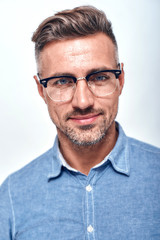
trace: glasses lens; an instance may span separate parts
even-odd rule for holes
[[[106,96],[112,94],[115,90],[117,86],[117,81],[114,73],[110,72],[98,72],[100,73],[95,73],[91,75],[90,76],[88,81],[88,85],[89,85],[91,91],[97,96]]]
[[[73,94],[75,85],[74,80],[70,77],[58,77],[60,78],[55,78],[48,81],[47,86],[47,90],[46,88],[49,97],[54,101],[66,101],[71,99]]]

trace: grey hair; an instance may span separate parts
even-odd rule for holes
[[[72,39],[83,36],[92,35],[96,33],[101,32],[105,34],[110,38],[113,43],[115,47],[115,58],[117,65],[119,61],[118,58],[118,48],[116,39],[112,29],[112,24],[107,18],[104,12],[92,6],[81,6],[70,10],[66,10],[59,12],[52,16],[47,18],[41,23],[33,34],[32,40],[35,44],[35,52],[36,60],[38,61],[41,52],[46,44],[53,41],[68,39]]]

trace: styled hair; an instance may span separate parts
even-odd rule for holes
[[[118,48],[115,36],[112,30],[112,24],[107,18],[104,12],[92,6],[81,6],[70,10],[66,10],[59,12],[52,16],[47,18],[42,22],[34,33],[32,37],[32,41],[35,42],[35,56],[38,61],[40,53],[46,44],[53,41],[59,40],[70,39],[90,35],[101,32],[107,35],[112,41],[115,47],[116,51],[115,50],[116,56],[116,62],[118,59]]]

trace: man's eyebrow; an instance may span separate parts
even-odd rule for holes
[[[71,76],[76,77],[76,76],[76,74],[69,72],[57,72],[52,74],[51,74],[47,76],[47,78],[51,77],[66,76]],[[106,66],[101,67],[95,68],[90,69],[87,71],[85,76],[86,76],[95,72],[106,70],[111,70],[114,68],[110,68]],[[81,77],[82,76],[77,76],[77,77]],[[116,69],[115,67],[114,69]]]
[[[103,67],[95,68],[90,69],[87,73],[86,75],[92,74],[92,73],[105,70],[111,70],[111,68],[104,66]]]
[[[58,72],[51,74],[47,77],[52,77],[65,76],[74,76],[74,74],[70,72]]]
[[[44,74],[40,73],[37,73],[38,76],[42,79],[50,78],[53,77],[66,76],[74,76],[74,74],[69,72],[55,72],[57,73],[53,73],[46,75],[48,76],[43,77],[42,75]]]

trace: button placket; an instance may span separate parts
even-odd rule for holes
[[[90,233],[92,233],[94,229],[93,229],[92,225],[90,225],[87,227],[87,231]]]
[[[92,191],[92,188],[90,184],[86,186],[86,189],[88,192]]]
[[[87,219],[87,233],[88,233],[87,235],[89,240],[93,240],[93,239],[95,240],[94,231],[94,209],[93,205],[94,207],[93,196],[93,186],[90,184],[89,184],[85,187],[86,191],[86,211],[87,217],[86,215]]]

